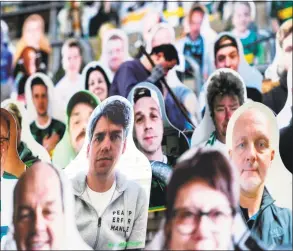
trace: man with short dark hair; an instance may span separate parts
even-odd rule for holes
[[[30,124],[30,129],[32,134],[36,141],[40,144],[51,154],[57,144],[61,139],[65,131],[65,125],[61,122],[53,118],[48,114],[48,109],[49,103],[53,97],[49,97],[48,87],[45,82],[41,77],[35,77],[31,82],[31,93],[33,104],[35,108],[37,115],[37,119]]]
[[[120,95],[127,98],[129,93],[134,86],[139,83],[145,81],[150,82],[154,84],[160,89],[164,96],[166,105],[167,114],[172,124],[179,129],[184,129],[184,124],[185,120],[181,112],[180,112],[171,96],[166,89],[159,81],[162,77],[166,76],[169,70],[179,63],[178,54],[175,47],[171,44],[163,44],[153,48],[150,56],[156,66],[154,68],[145,55],[141,59],[137,59],[125,62],[122,64],[116,73],[110,90],[110,96],[115,95]]]
[[[231,117],[235,110],[243,104],[246,98],[245,88],[244,84],[234,71],[230,70],[218,69],[210,79],[208,83],[206,95],[206,100],[207,104],[203,121],[207,121],[213,125],[208,125],[201,127],[203,131],[195,130],[192,141],[198,141],[198,137],[202,139],[194,145],[205,147],[210,147],[222,151],[222,153],[226,153],[226,132],[228,123]],[[214,130],[209,132],[210,128],[214,128]],[[206,133],[211,133],[209,135]]]
[[[146,232],[148,201],[144,189],[134,182],[127,180],[127,178],[115,169],[116,165],[126,148],[126,142],[132,115],[132,109],[124,100],[112,98],[100,105],[94,112],[89,123],[87,135],[88,135],[87,156],[89,163],[89,167],[88,172],[83,171],[76,175],[72,180],[76,204],[76,223],[79,231],[85,242],[95,250],[129,249],[134,248],[144,248]]]

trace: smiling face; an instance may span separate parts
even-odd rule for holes
[[[163,137],[163,122],[158,105],[155,100],[151,97],[142,97],[136,102],[134,106],[135,120],[135,135],[139,145],[139,149],[148,154],[152,154],[162,148],[161,144]]]
[[[77,103],[73,108],[70,117],[69,124],[69,128],[70,138],[71,144],[77,155],[81,149],[83,145],[85,137],[85,133],[88,121],[93,111],[93,107],[86,103]]]
[[[183,186],[178,192],[174,206],[176,213],[170,224],[170,241],[167,247],[171,250],[228,250],[231,241],[233,221],[233,217],[231,211],[231,207],[227,196],[223,193],[211,187],[205,182],[205,181],[198,180],[192,181]],[[196,215],[198,211],[207,212],[213,212],[209,216],[193,217],[192,213]],[[195,229],[189,234],[182,234],[191,229]]]
[[[103,75],[100,71],[96,70],[90,73],[88,81],[88,85],[89,91],[96,95],[99,99],[101,101],[102,101],[108,97],[108,90],[106,81]]]
[[[260,187],[264,185],[268,170],[274,157],[275,151],[272,149],[270,135],[272,134],[268,119],[260,111],[251,109],[243,113],[236,122],[234,127],[232,141],[232,150],[230,150],[230,156],[238,169],[240,174],[240,180],[241,190],[250,193],[257,191]]]
[[[239,54],[237,48],[233,46],[229,46],[219,49],[217,52],[215,60],[216,67],[217,69],[222,68],[229,68],[234,70],[237,71],[239,66],[240,60]],[[231,40],[226,40],[221,44],[223,45],[231,43]]]
[[[125,152],[126,144],[126,140],[124,134],[124,130],[122,125],[116,125],[110,120],[103,116],[97,121],[91,141],[87,149],[87,156],[89,160],[90,166],[90,173],[95,176],[107,176],[112,173],[115,166],[121,155]]]
[[[62,243],[65,237],[64,222],[64,216],[61,198],[61,191],[59,179],[54,171],[49,167],[42,163],[37,163],[38,167],[34,166],[34,170],[29,170],[29,173],[24,176],[19,184],[18,191],[14,207],[14,219],[15,235],[14,235],[18,250],[58,250],[62,249]]]
[[[227,95],[223,97],[218,95],[215,99],[213,108],[214,112],[214,123],[216,130],[217,136],[220,141],[224,143],[226,142],[226,132],[228,123],[231,117],[234,112],[240,105],[238,97],[236,95],[230,96]]]
[[[234,26],[236,30],[237,30],[240,32],[245,32],[248,28],[251,21],[251,16],[250,9],[248,5],[248,3],[243,3],[237,2],[239,3],[235,3],[234,12],[232,20]]]

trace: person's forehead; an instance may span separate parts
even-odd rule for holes
[[[138,99],[134,106],[134,111],[136,115],[139,112],[148,112],[152,109],[159,111],[159,107],[157,103],[154,98],[150,97],[143,97],[139,99]]]
[[[25,173],[23,177],[18,181],[20,182],[18,190],[18,195],[19,193],[18,199],[20,203],[25,203],[29,201],[33,201],[44,202],[48,200],[58,200],[58,198],[61,198],[61,190],[59,177],[56,173],[51,167],[44,163],[37,163],[32,169]]]
[[[234,46],[226,46],[228,47],[220,48],[217,53],[217,57],[223,55],[227,55],[234,52],[237,52],[237,48]],[[229,44],[233,41],[229,40],[226,40],[220,44],[223,45]]]
[[[97,122],[95,128],[94,133],[103,132],[105,132],[105,130],[113,131],[117,131],[122,132],[123,130],[123,126],[119,124],[116,124],[106,117],[105,116],[101,116],[99,120]]]
[[[253,131],[255,133],[267,135],[268,139],[272,133],[270,127],[270,123],[267,117],[267,116],[260,111],[255,109],[249,109],[239,116],[239,117],[236,121],[233,132],[233,135],[235,135],[239,137],[244,137],[249,136],[247,130],[249,131]]]
[[[232,104],[239,103],[239,99],[237,95],[225,95],[223,96],[219,94],[215,97],[214,104],[214,106],[219,105],[224,103],[228,103]]]
[[[91,72],[89,76],[90,77],[96,77],[102,75],[103,75],[102,72],[99,71],[99,70],[95,70]]]
[[[121,47],[122,49],[123,45],[123,40],[120,38],[114,38],[116,39],[112,39],[108,40],[108,41],[107,45],[108,49],[116,48],[119,47],[119,48]]]
[[[47,88],[42,84],[36,84],[38,85],[34,85],[32,89],[33,92],[47,92]]]
[[[84,114],[85,110],[85,109],[91,111],[93,111],[93,107],[89,104],[84,102],[80,102],[80,103],[75,104],[72,110],[71,115],[70,117],[79,115]]]
[[[6,138],[8,131],[8,127],[7,123],[5,119],[1,117],[0,121],[1,119],[1,128],[0,126],[1,130],[0,132],[1,136],[5,136]]]

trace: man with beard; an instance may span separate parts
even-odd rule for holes
[[[293,32],[292,18],[283,24],[277,34],[277,41],[281,49],[282,57],[279,58],[278,64],[279,72],[278,71],[279,79],[279,86],[275,87],[269,92],[263,95],[263,103],[269,107],[277,114],[282,110],[286,102],[288,93],[287,84],[287,76],[290,65],[292,65],[292,52],[293,48],[292,43],[292,30]]]
[[[88,129],[87,156],[89,163],[89,167],[88,171],[82,171],[72,179],[76,205],[76,224],[81,235],[86,243],[95,250],[104,250],[140,248],[144,248],[145,243],[147,219],[148,201],[144,189],[134,182],[130,181],[115,168],[121,156],[125,152],[126,146],[126,142],[132,114],[131,106],[119,98],[114,97],[112,99],[104,101],[94,112],[89,123]]]
[[[48,87],[40,77],[37,77],[32,80],[31,87],[32,97],[33,103],[36,109],[37,117],[35,121],[31,123],[30,128],[32,134],[37,142],[43,146],[50,154],[59,141],[63,136],[65,129],[65,125],[61,122],[49,116],[48,111]]]
[[[65,168],[77,155],[80,151],[83,145],[85,137],[85,133],[88,122],[91,115],[94,109],[98,106],[100,102],[97,97],[88,91],[79,91],[71,97],[68,103],[66,111],[67,115],[67,127],[64,135],[62,139],[56,147],[53,154],[52,158],[53,164],[61,168]]]

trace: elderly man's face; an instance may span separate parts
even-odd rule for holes
[[[189,183],[183,186],[178,192],[174,206],[175,210],[175,215],[170,226],[170,240],[168,248],[172,250],[227,250],[231,242],[233,223],[233,216],[231,207],[227,196],[223,193],[209,186],[206,182],[197,180]],[[199,216],[199,211],[204,212],[210,212],[208,216]]]
[[[55,172],[45,164],[41,163],[37,163],[38,167],[33,166],[34,170],[28,170],[24,177],[21,178],[14,207],[14,221],[15,233],[14,235],[18,250],[59,250],[63,248],[62,242],[64,241],[65,236],[64,225],[65,223],[64,218],[65,218],[62,205],[60,182]]]
[[[232,46],[227,46],[229,47],[224,47],[218,50],[215,60],[216,67],[217,69],[222,68],[228,68],[238,71],[238,67],[240,62],[240,59],[238,51],[236,47]],[[223,42],[223,44],[227,44],[231,43],[231,40],[227,40]]]
[[[126,145],[126,140],[124,136],[124,130],[122,125],[116,125],[110,120],[103,116],[102,116],[96,124],[91,141],[87,149],[87,156],[89,160],[90,164],[90,171],[96,175],[105,176],[107,177],[112,171],[120,157],[125,151]]]
[[[150,154],[155,153],[158,149],[162,147],[161,145],[163,137],[163,123],[162,119],[158,105],[154,99],[150,97],[143,97],[138,100],[134,106],[135,120],[135,135],[139,145],[139,147],[142,151]]]
[[[218,138],[225,144],[227,126],[230,119],[235,110],[239,108],[240,104],[238,97],[236,95],[230,96],[227,95],[223,97],[218,95],[215,99],[214,102],[214,122]]]
[[[93,111],[93,107],[86,103],[78,103],[73,107],[69,121],[69,128],[70,138],[71,144],[76,153],[77,155],[82,148],[84,141],[86,128],[90,117]]]
[[[0,149],[1,167],[1,177],[2,177],[4,170],[4,166],[6,158],[8,153],[9,145],[9,131],[8,126],[6,120],[2,117],[1,116],[1,120],[0,141],[0,145],[1,149]]]
[[[288,70],[292,64],[292,52],[293,48],[292,41],[292,32],[283,40],[282,49],[283,47],[284,59],[284,65],[286,70],[288,71]]]
[[[274,151],[271,147],[271,141],[270,137],[272,133],[270,129],[269,121],[267,119],[260,111],[254,110],[248,110],[241,115],[236,122],[234,127],[232,141],[232,149],[230,152],[230,156],[238,169],[240,174],[240,180],[241,190],[248,192],[256,192],[259,187],[264,184],[267,173],[272,161],[274,158]]]

